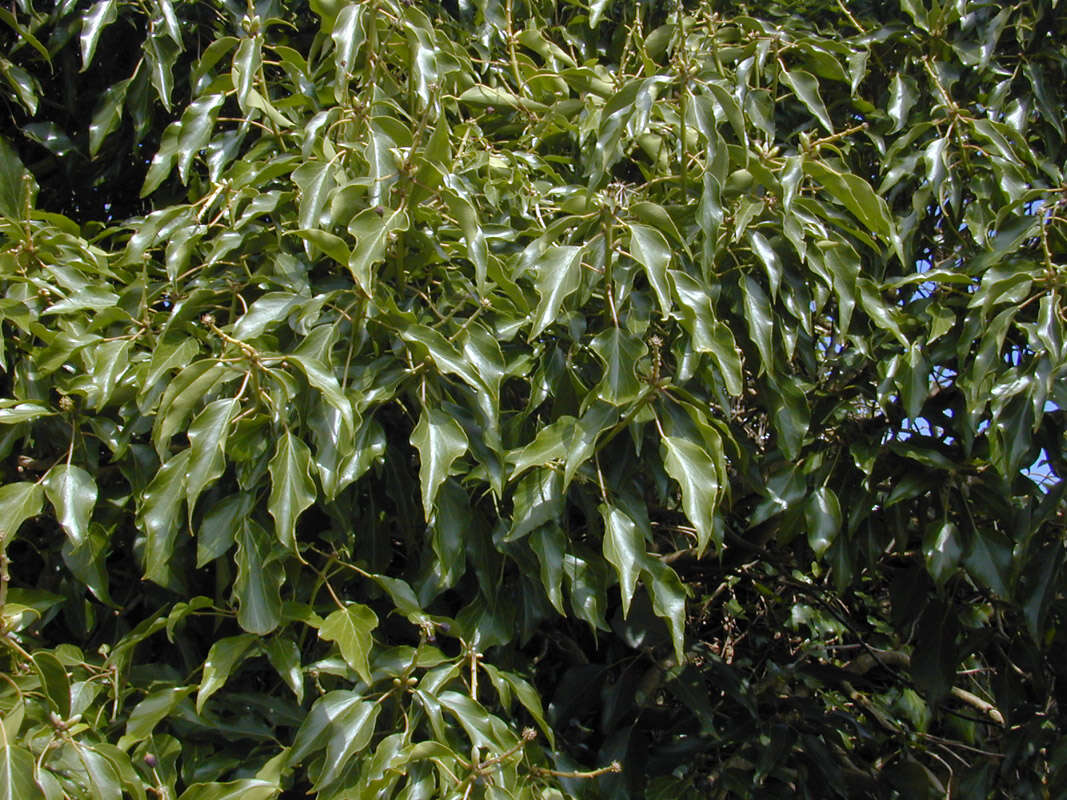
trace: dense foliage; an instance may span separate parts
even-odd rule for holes
[[[899,7],[814,0],[751,4],[519,0],[250,2],[17,0],[0,10],[0,321],[0,643],[0,798],[344,798],[1053,797],[1067,792],[1067,743],[1060,719],[1065,674],[1064,519],[1067,24],[1055,1],[901,0]]]

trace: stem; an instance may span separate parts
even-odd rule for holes
[[[536,766],[532,767],[532,771],[537,774],[565,778],[575,778],[579,779],[600,777],[598,776],[610,773],[618,773],[622,771],[621,765],[618,761],[614,761],[607,766],[597,769],[586,771],[562,771]]]

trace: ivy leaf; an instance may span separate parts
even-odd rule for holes
[[[646,275],[659,303],[662,317],[666,319],[669,315],[672,307],[670,285],[667,279],[667,272],[671,259],[671,250],[665,237],[657,230],[649,226],[632,223],[628,225],[631,234],[630,251],[633,256],[645,269]]]
[[[206,701],[224,686],[236,666],[253,654],[259,637],[249,633],[245,633],[217,640],[211,647],[203,666],[203,673],[196,699],[196,712],[200,714]]]
[[[378,625],[378,617],[369,607],[356,603],[335,611],[325,618],[317,633],[321,639],[336,643],[345,661],[368,686],[372,682],[369,663],[369,656],[374,643],[371,633]]]
[[[644,582],[650,592],[654,613],[665,621],[670,631],[676,662],[681,665],[685,661],[684,652],[685,608],[686,590],[675,571],[657,559],[651,558],[644,563],[643,574],[647,576]]]
[[[842,526],[842,513],[837,495],[828,487],[821,487],[812,493],[805,505],[804,512],[809,544],[817,557],[821,558],[836,539]]]
[[[250,519],[245,519],[236,537],[237,545],[236,561],[237,565],[237,574],[234,584],[234,592],[238,605],[237,620],[242,629],[253,634],[264,635],[274,630],[281,623],[282,613],[281,585],[284,581],[284,572],[271,566],[275,560],[274,547],[274,538],[261,526]]]
[[[712,539],[718,548],[722,543],[713,520],[721,487],[719,472],[716,465],[701,444],[685,438],[664,436],[662,442],[664,452],[663,461],[667,474],[677,482],[681,489],[683,509],[696,530],[698,555],[702,553]]]
[[[647,559],[645,533],[640,529],[635,521],[618,508],[603,504],[598,508],[603,518],[605,529],[603,547],[604,556],[616,569],[619,579],[624,619],[629,613],[630,605],[642,567]]]
[[[0,549],[4,549],[14,536],[24,521],[42,512],[44,492],[39,484],[25,482],[18,482],[0,487]]]
[[[74,465],[57,465],[49,471],[43,483],[46,495],[54,507],[57,518],[71,542],[75,546],[81,545],[88,534],[88,528],[93,509],[97,501],[98,491],[96,483],[90,474],[82,468]]]
[[[301,513],[312,505],[316,497],[315,486],[310,474],[311,452],[306,444],[287,430],[279,439],[268,468],[271,476],[271,490],[267,505],[268,510],[275,521],[275,530],[279,542],[292,552],[296,550],[296,522]]]
[[[185,490],[188,503],[188,513],[191,519],[197,500],[202,491],[222,474],[226,466],[224,449],[231,420],[239,408],[239,402],[235,397],[215,401],[207,405],[192,422],[187,433],[190,444],[190,455],[188,460],[185,484]]]
[[[438,408],[424,409],[411,436],[411,444],[418,450],[420,458],[419,478],[425,519],[430,520],[438,490],[446,478],[454,462],[468,451],[468,440],[465,432],[456,420]]]
[[[322,763],[322,769],[315,782],[315,789],[320,790],[336,781],[342,774],[349,761],[369,744],[375,731],[375,726],[383,705],[375,702],[359,701],[349,705],[331,721],[331,733],[327,741],[325,756]]]
[[[263,645],[267,658],[282,679],[294,693],[298,703],[302,703],[304,695],[304,677],[301,667],[301,654],[296,642],[291,639],[276,636],[266,640]]]
[[[156,726],[173,713],[178,705],[197,688],[193,686],[172,686],[160,688],[150,692],[132,709],[127,720],[125,733],[118,742],[119,749],[125,749],[151,736]]]
[[[606,402],[616,405],[623,405],[635,399],[641,390],[641,384],[636,375],[635,368],[640,358],[647,354],[647,348],[641,340],[618,328],[612,327],[602,332],[590,342],[590,347],[605,364],[605,373],[597,387],[597,396]]]
[[[148,535],[145,550],[145,577],[161,585],[169,585],[172,580],[170,565],[175,540],[178,530],[179,512],[185,496],[185,482],[191,450],[186,449],[174,456],[161,467],[144,491],[138,519]]]
[[[334,168],[330,163],[318,161],[308,161],[293,171],[292,177],[300,191],[298,225],[301,230],[320,229],[320,218],[330,192],[334,185]]]
[[[313,753],[323,748],[332,729],[334,720],[338,719],[348,708],[357,707],[364,701],[359,693],[349,690],[333,690],[316,699],[293,738],[292,746],[288,753],[287,763],[294,766],[300,764]]]
[[[41,682],[41,688],[51,707],[62,720],[70,717],[71,707],[71,684],[66,668],[53,653],[44,651],[35,653],[32,657],[33,664]]]
[[[551,324],[556,321],[563,301],[578,288],[580,281],[580,267],[583,248],[576,246],[552,246],[538,261],[536,267],[537,280],[536,284],[540,300],[534,315],[528,340],[533,341]]]
[[[403,209],[397,209],[380,214],[377,209],[367,209],[355,217],[348,225],[348,232],[358,240],[348,262],[348,268],[357,285],[370,297],[373,293],[374,284],[372,268],[375,264],[385,258],[388,245],[393,236],[409,228],[409,219]]]
[[[262,38],[257,35],[242,39],[235,52],[232,69],[233,83],[236,94],[236,100],[242,112],[248,115],[251,107],[249,99],[253,89],[254,80],[262,65]],[[311,227],[304,224],[302,227]]]
[[[82,64],[81,71],[84,72],[92,62],[100,35],[105,27],[116,21],[117,17],[116,0],[103,0],[97,2],[83,14],[80,37],[80,42],[82,54]]]
[[[830,135],[834,133],[833,125],[819,92],[819,86],[817,78],[805,70],[794,69],[796,70],[784,70],[781,74],[785,81],[793,90],[796,95],[826,130]]]

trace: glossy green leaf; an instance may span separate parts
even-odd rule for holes
[[[644,342],[619,328],[611,327],[595,337],[590,343],[590,347],[604,363],[604,375],[597,387],[597,396],[603,401],[617,405],[622,405],[630,402],[636,398],[641,389],[641,383],[636,376],[635,367],[648,350]]]
[[[374,643],[371,633],[378,625],[378,617],[369,607],[356,603],[333,612],[325,619],[318,632],[319,637],[324,640],[336,643],[345,661],[360,677],[367,684],[371,683],[369,656]]]
[[[239,409],[239,401],[235,398],[216,400],[207,405],[191,423],[187,433],[190,445],[190,454],[186,469],[185,489],[190,517],[193,513],[199,495],[221,475],[225,468],[224,448],[232,419]]]
[[[35,759],[32,753],[23,747],[4,741],[0,747],[0,800],[43,800],[46,796],[35,780]]]
[[[250,633],[264,635],[274,630],[281,621],[282,601],[280,589],[285,577],[282,571],[273,566],[276,558],[275,547],[276,539],[261,526],[250,519],[246,519],[236,535],[237,549],[236,553],[237,573],[234,583],[234,595],[238,604],[237,620],[242,629]]]
[[[215,125],[217,114],[225,99],[223,95],[213,94],[199,99],[190,105],[182,115],[181,128],[177,146],[179,176],[183,182],[187,182],[193,160],[208,144]]]
[[[186,476],[192,449],[186,449],[177,454],[162,466],[145,489],[138,518],[146,533],[146,542],[144,560],[144,573],[146,578],[162,585],[169,585],[172,579],[170,564],[180,521],[181,506],[186,494]]]
[[[382,708],[381,704],[362,701],[350,704],[331,721],[331,733],[326,743],[326,750],[321,771],[316,779],[316,786],[321,787],[328,786],[340,777],[347,764],[369,744],[375,731],[375,725]]]
[[[647,225],[630,224],[630,253],[644,267],[648,281],[656,296],[663,318],[667,318],[672,308],[670,285],[667,278],[667,270],[672,258],[671,251],[666,238],[657,230]]]
[[[44,492],[40,484],[24,482],[3,485],[0,489],[0,549],[6,547],[26,520],[41,513],[43,505]]]
[[[255,652],[258,637],[247,633],[220,639],[213,643],[204,662],[202,676],[196,698],[196,712],[200,714],[206,701],[224,686],[237,666]]]
[[[774,331],[773,316],[770,300],[760,284],[750,276],[745,277],[742,287],[745,307],[745,318],[750,338],[757,347],[763,370],[773,374],[777,369],[773,341]]]
[[[252,36],[241,40],[234,55],[232,75],[234,87],[238,104],[244,113],[249,113],[250,107],[249,100],[257,74],[262,67],[262,39],[258,36]]]
[[[566,542],[563,531],[556,525],[548,524],[540,527],[530,534],[528,541],[538,560],[540,580],[551,603],[561,615],[566,613],[563,604],[562,584],[563,576],[563,564]]]
[[[721,488],[720,476],[717,466],[702,445],[689,439],[664,435],[662,439],[664,469],[680,486],[683,509],[696,531],[698,553],[702,553],[709,542],[714,541],[717,548],[721,545],[713,519]]]
[[[304,677],[301,667],[301,655],[297,643],[291,639],[279,637],[271,637],[262,643],[267,658],[278,674],[294,693],[298,703],[302,703],[304,695]]]
[[[71,687],[69,677],[66,669],[56,656],[48,652],[38,652],[33,655],[32,659],[33,665],[41,681],[41,688],[51,707],[60,718],[65,720],[70,717],[71,705]]]
[[[504,751],[514,744],[516,737],[502,724],[500,720],[487,712],[485,708],[470,696],[453,691],[443,691],[437,697],[442,706],[454,716],[474,745],[487,748],[498,753]]]
[[[193,412],[215,389],[236,378],[240,373],[224,364],[212,360],[204,359],[191,364],[181,371],[168,385],[160,401],[153,430],[153,444],[162,458],[167,452],[171,437],[185,426]]]
[[[6,139],[0,137],[0,215],[11,220],[21,219],[23,215],[24,193],[24,183],[32,180],[16,153]]]
[[[278,796],[281,790],[276,783],[254,778],[246,778],[228,782],[213,782],[192,784],[179,796],[179,800],[269,800]]]
[[[268,467],[271,478],[271,490],[267,505],[268,510],[275,521],[275,532],[282,545],[291,550],[297,547],[296,528],[297,520],[301,513],[311,506],[316,497],[316,489],[310,473],[311,453],[307,445],[288,430],[279,438]]]
[[[254,496],[248,493],[240,493],[227,497],[213,505],[205,514],[196,533],[197,541],[197,566],[202,567],[222,555],[234,544],[237,533],[244,519],[252,511]]]
[[[643,582],[651,596],[654,612],[666,622],[670,631],[676,662],[680,664],[684,662],[684,642],[686,591],[676,572],[668,566],[656,559],[648,559],[643,568],[647,577]]]
[[[345,5],[336,15],[330,35],[334,43],[334,57],[336,70],[341,75],[351,73],[355,70],[360,49],[364,43],[366,36],[364,29],[364,20],[365,8],[360,5]]]
[[[1003,598],[1009,595],[1009,578],[1012,560],[1011,543],[1004,536],[993,530],[974,531],[970,548],[964,558],[964,564],[969,573],[990,589]]]
[[[916,86],[912,78],[896,73],[893,77],[890,84],[890,100],[887,110],[894,124],[890,132],[894,133],[904,128],[911,110],[914,106],[916,101]]]
[[[348,263],[349,270],[357,285],[369,295],[373,292],[374,278],[372,268],[385,257],[390,241],[409,227],[409,218],[402,208],[382,213],[374,209],[369,209],[356,216],[348,225],[348,230],[357,240]]]
[[[320,225],[320,218],[334,184],[334,167],[330,163],[318,161],[308,161],[293,171],[292,177],[300,191],[298,225],[302,230],[318,229]]]
[[[833,125],[819,91],[819,83],[815,76],[804,70],[796,69],[792,70],[784,70],[781,74],[782,78],[793,90],[796,95],[825,129],[828,133],[834,134]]]
[[[411,435],[411,444],[418,450],[420,461],[419,478],[424,516],[428,522],[432,514],[438,490],[447,477],[455,461],[467,452],[468,440],[465,432],[456,420],[438,408],[430,408],[423,411]]]
[[[934,579],[939,585],[944,583],[953,573],[960,561],[963,548],[962,536],[956,525],[950,522],[932,525],[926,535],[927,540],[924,544],[924,553],[928,570]]]
[[[93,5],[83,16],[80,37],[82,57],[82,65],[81,70],[84,72],[92,62],[96,47],[103,29],[112,23],[117,19],[116,0],[101,0]]]
[[[55,510],[56,516],[73,545],[80,545],[88,534],[89,522],[99,494],[96,483],[90,474],[82,468],[74,465],[58,465],[49,471],[43,482],[45,493]]]
[[[288,763],[293,765],[300,764],[314,752],[324,749],[333,728],[333,722],[349,709],[355,707],[360,707],[364,701],[359,693],[348,690],[335,690],[326,693],[316,700],[294,736],[292,747],[288,754]]]
[[[548,326],[557,320],[563,301],[579,287],[582,249],[576,246],[553,246],[539,259],[536,266],[537,288],[540,299],[532,321],[529,337],[531,341],[541,334]]]
[[[172,714],[177,705],[197,688],[194,686],[178,686],[155,689],[134,706],[126,722],[125,734],[120,740],[118,746],[124,749],[151,736],[157,725]]]
[[[817,557],[821,558],[836,539],[842,527],[842,513],[837,495],[828,487],[821,487],[811,494],[804,508],[808,542]]]
[[[157,32],[153,32],[146,40],[144,54],[150,70],[150,79],[164,108],[169,111],[171,107],[171,98],[174,86],[173,67],[180,49],[171,39]]]
[[[615,568],[618,575],[624,616],[629,614],[630,605],[641,570],[647,558],[646,552],[645,533],[639,528],[638,524],[620,509],[607,505],[601,505],[599,509],[604,523],[604,532],[603,547],[604,556]]]
[[[89,150],[91,156],[95,156],[108,136],[119,128],[122,118],[122,114],[128,91],[129,81],[122,81],[109,87],[102,95],[94,111],[89,127]]]
[[[77,759],[85,773],[94,798],[98,800],[121,800],[123,794],[119,775],[117,770],[109,759],[92,748],[75,742],[73,746]]]
[[[804,172],[818,181],[833,197],[850,211],[870,231],[886,238],[891,238],[894,232],[894,226],[886,203],[863,178],[852,173],[839,171],[821,161],[805,160],[803,164]]]
[[[555,521],[562,515],[564,502],[563,477],[559,470],[540,468],[527,473],[516,485],[513,497],[514,506],[512,523],[506,537],[508,541],[517,540],[544,524]]]

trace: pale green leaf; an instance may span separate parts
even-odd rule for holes
[[[0,551],[7,546],[24,521],[41,513],[43,505],[44,492],[40,484],[25,482],[18,482],[0,487]]]
[[[45,800],[45,795],[35,780],[35,758],[29,750],[4,740],[0,745],[0,800]]]
[[[336,643],[345,661],[359,676],[368,685],[372,682],[369,663],[369,656],[374,644],[371,632],[378,626],[378,616],[367,606],[356,603],[330,613],[319,628],[318,634],[321,639]]]

